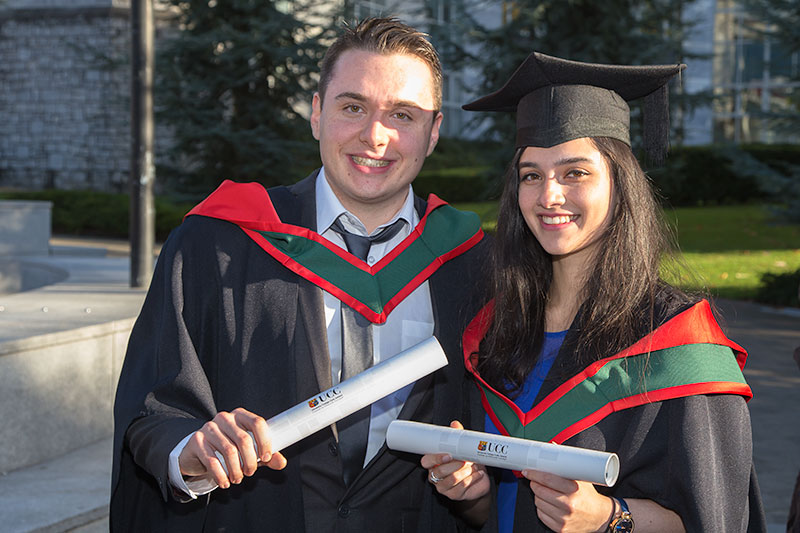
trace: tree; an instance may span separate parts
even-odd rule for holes
[[[800,52],[800,4],[795,0],[741,0],[742,6],[754,19],[760,22],[761,31],[768,34],[777,41],[784,43],[790,52]]]
[[[781,77],[794,81],[800,79],[800,74],[796,67],[791,67],[791,55],[800,53],[800,4],[795,0],[741,0],[741,6],[748,15],[748,29],[771,42],[771,57],[770,74],[774,77]],[[761,114],[763,119],[768,120],[772,129],[790,136],[795,136],[800,126],[800,90],[796,89],[788,94],[781,105],[774,106],[770,111]],[[786,58],[783,70],[776,66],[775,58]]]
[[[270,185],[292,181],[318,164],[318,153],[307,122],[296,109],[309,101],[315,86],[315,74],[324,49],[320,42],[332,27],[306,23],[314,14],[310,4],[253,0],[167,0],[171,12],[176,13],[179,30],[158,49],[156,104],[158,117],[171,133],[173,144],[168,163],[159,169],[160,177],[185,190],[200,189],[206,191],[228,177],[239,181],[255,180]],[[331,15],[321,19],[333,23]],[[292,11],[278,8],[290,5]]]
[[[499,89],[519,64],[534,50],[547,54],[579,61],[626,64],[682,63],[687,57],[682,44],[690,25],[682,19],[684,0],[611,0],[600,2],[593,0],[521,0],[504,4],[504,22],[497,28],[488,28],[480,21],[470,15],[481,2],[463,0],[461,23],[469,26],[448,34],[454,35],[461,44],[450,42],[437,46],[446,51],[445,62],[462,64],[477,71],[479,83],[473,90],[480,95]],[[491,131],[497,139],[514,139],[514,117],[509,114],[493,114]],[[477,50],[470,48],[469,42],[481,43]],[[638,132],[634,121],[632,126],[634,138]],[[447,35],[436,34],[435,38],[444,39]]]
[[[770,41],[775,47],[771,55],[774,59],[782,55],[787,58],[800,53],[800,4],[795,0],[741,0],[741,7],[746,11],[749,20],[748,29]],[[750,155],[743,153],[729,156],[743,173],[754,178],[764,192],[778,203],[777,215],[784,220],[795,223],[800,222],[800,165],[774,165],[779,168],[773,168],[756,160]],[[800,124],[800,91],[796,88],[787,95],[783,105],[774,107],[769,111],[761,114],[762,118],[769,121],[772,129],[796,137]],[[786,69],[781,74],[787,78],[799,79],[797,67],[790,69]],[[773,77],[777,74],[773,64],[770,68]]]

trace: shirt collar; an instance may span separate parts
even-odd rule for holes
[[[327,180],[323,167],[319,171],[316,181],[316,206],[317,228],[319,234],[325,233],[337,218],[344,214],[342,218],[342,223],[347,230],[356,234],[367,235],[365,226],[355,215],[346,210],[334,193]],[[414,194],[410,184],[408,193],[402,207],[390,220],[376,228],[373,234],[382,228],[391,224],[400,218],[407,222],[401,234],[408,235],[413,227],[420,221],[414,205]]]

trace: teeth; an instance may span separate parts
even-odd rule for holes
[[[384,167],[389,165],[389,161],[379,160],[368,158],[361,157],[357,156],[352,156],[352,160],[357,164],[362,166],[373,167]]]
[[[554,225],[565,224],[575,219],[576,215],[551,217],[542,215],[542,219],[544,223],[550,225]]]

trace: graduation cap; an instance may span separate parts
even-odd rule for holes
[[[643,144],[648,157],[655,162],[662,162],[667,152],[669,137],[669,110],[667,82],[684,68],[684,64],[643,66],[629,66],[587,63],[567,60],[533,51],[500,90],[462,106],[464,110],[517,112],[517,148],[528,146],[549,147],[581,137],[613,137],[630,145],[630,108],[626,102],[644,98]]]

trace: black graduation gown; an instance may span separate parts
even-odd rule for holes
[[[235,225],[215,219],[191,215],[170,237],[163,247],[145,303],[131,336],[115,402],[115,440],[110,523],[112,531],[300,531],[317,520],[337,531],[365,531],[378,528],[384,531],[454,531],[460,524],[425,479],[428,472],[419,466],[419,456],[388,451],[385,445],[350,488],[332,484],[323,491],[333,491],[341,504],[307,517],[302,479],[315,464],[340,472],[335,453],[332,429],[326,429],[283,451],[289,465],[282,472],[262,468],[240,484],[182,504],[176,499],[167,477],[168,454],[178,442],[221,411],[229,411],[240,406],[268,418],[328,387],[320,385],[331,378],[322,307],[322,291],[278,264]],[[460,349],[461,329],[476,309],[466,288],[480,285],[479,271],[486,258],[485,241],[447,263],[429,278],[436,325],[434,332],[448,355],[449,365],[417,383],[400,415],[446,426],[454,418],[469,419],[472,388],[465,378]],[[297,197],[296,205],[275,205],[283,221],[314,227],[313,176],[288,189]]]
[[[562,444],[617,453],[620,460],[619,479],[613,488],[597,486],[599,492],[612,496],[649,499],[680,514],[687,532],[766,532],[765,517],[752,458],[752,442],[749,410],[743,397],[730,394],[692,396],[657,402],[612,413],[593,426],[569,439]],[[563,345],[536,399],[535,404],[581,370],[573,364],[577,331],[580,326],[580,313],[568,332]],[[533,495],[527,480],[519,481],[513,531],[536,532],[551,531],[537,518]],[[687,307],[680,298],[674,298],[666,288],[657,302],[656,315],[660,324]]]

